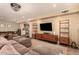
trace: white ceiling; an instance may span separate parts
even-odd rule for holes
[[[60,13],[61,10],[63,10],[67,9],[72,10],[79,9],[79,4],[72,4],[62,3],[64,4],[60,3],[61,4],[57,3],[59,4],[56,3],[56,7],[53,7],[53,3],[17,3],[21,5],[21,9],[17,12],[16,12],[11,8],[10,3],[0,3],[0,20],[5,20],[9,21],[16,22],[20,20],[26,20],[27,22],[28,18],[30,20],[34,18],[45,16],[49,15],[53,15],[57,13]],[[55,3],[54,2],[54,4],[55,4]]]

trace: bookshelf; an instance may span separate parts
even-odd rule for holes
[[[22,30],[25,30],[25,36],[28,37],[29,37],[29,24],[25,23],[24,25],[24,29]]]
[[[65,20],[59,21],[59,44],[69,45],[70,41],[69,32],[69,19]]]
[[[33,23],[32,26],[32,38],[36,38],[36,34],[38,29],[37,27],[37,23]]]
[[[37,23],[33,23],[32,28],[32,30],[34,34],[37,33]]]

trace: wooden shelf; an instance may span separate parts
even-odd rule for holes
[[[61,22],[63,23],[59,23],[62,24],[68,24],[70,22]]]
[[[70,32],[59,32],[63,34],[68,34]]]
[[[59,27],[62,29],[69,29],[69,27]]]
[[[66,34],[67,36],[68,32],[61,32],[60,36],[61,35],[62,35]]]

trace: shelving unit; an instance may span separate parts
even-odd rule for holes
[[[37,23],[33,23],[32,28],[33,33],[37,33]]]
[[[70,41],[69,32],[69,19],[67,20],[63,20],[59,22],[59,44],[69,45]]]
[[[29,37],[29,24],[24,24],[25,36],[28,37]]]
[[[36,34],[38,29],[37,27],[37,23],[33,23],[32,26],[32,30],[33,34],[32,32],[32,38],[36,38]]]

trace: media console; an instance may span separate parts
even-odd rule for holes
[[[58,36],[57,35],[49,34],[43,34],[35,33],[37,34],[32,34],[32,38],[43,40],[56,43],[58,42]]]

